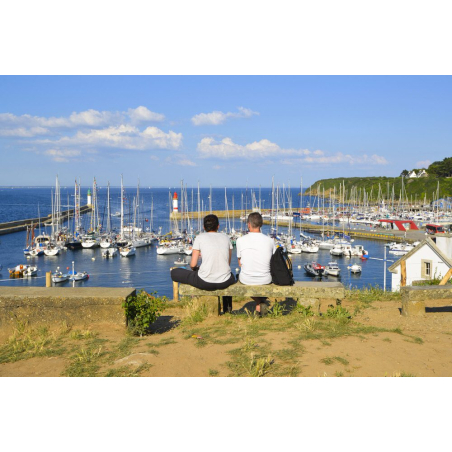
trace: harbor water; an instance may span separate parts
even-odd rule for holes
[[[72,269],[72,261],[77,271],[87,271],[91,277],[87,280],[74,283],[79,287],[87,286],[98,287],[133,287],[166,296],[172,297],[172,284],[169,271],[180,255],[157,255],[155,243],[151,246],[138,248],[134,256],[127,258],[119,256],[109,259],[102,258],[100,248],[62,251],[58,256],[42,256],[27,259],[23,252],[26,242],[26,231],[0,236],[0,264],[4,267],[0,274],[0,288],[5,285],[18,286],[45,286],[45,272]],[[364,261],[357,257],[348,258],[331,256],[328,250],[321,250],[317,253],[306,253],[291,255],[295,281],[314,280],[304,272],[303,265],[314,260],[324,265],[333,260],[337,261],[341,269],[341,277],[323,277],[324,281],[340,281],[347,287],[361,287],[372,285],[383,287],[384,273],[384,242],[357,238],[354,243],[363,245],[371,258]],[[41,188],[0,188],[0,223],[47,215],[51,213],[51,187]],[[180,187],[158,188],[140,187],[140,227],[165,233],[175,229],[170,219],[171,195],[175,190],[180,196]],[[259,204],[259,189],[232,188],[227,190],[216,188],[201,188],[200,193],[200,205],[203,212],[208,213],[211,205],[212,210],[241,209],[251,210],[254,205]],[[10,279],[8,269],[20,264],[37,265],[38,277]],[[125,224],[133,223],[132,201],[137,188],[125,188]],[[99,216],[104,228],[106,224],[106,206],[107,190],[105,186],[98,190]],[[73,207],[74,187],[61,187],[62,210]],[[197,211],[198,197],[196,187],[187,189],[185,202],[190,211]],[[227,226],[238,230],[247,228],[239,218],[220,219],[220,230]],[[110,192],[112,214],[120,211],[120,187],[113,187]],[[261,206],[262,210],[271,209],[271,188],[261,188]],[[300,207],[300,189],[292,189],[290,193],[294,210]],[[362,264],[362,273],[357,275],[351,274],[347,267],[354,263]],[[231,270],[235,275],[238,264],[234,247],[231,265]],[[310,205],[317,207],[317,200],[303,197],[302,206]],[[119,230],[120,222],[119,217],[112,216],[112,226]],[[90,222],[90,214],[84,214],[83,224],[88,230]],[[86,202],[87,186],[82,191],[82,205]],[[194,218],[190,223],[195,230],[198,226],[198,219]],[[293,233],[299,240],[299,229],[294,225]],[[390,273],[387,271],[387,289],[390,289]],[[264,225],[263,232],[270,233],[270,226]],[[58,285],[71,287],[73,282],[66,282]],[[396,261],[398,257],[388,255],[389,260]],[[278,227],[279,231],[287,231],[287,227]],[[188,261],[190,256],[184,256]],[[68,228],[74,227],[69,223]]]

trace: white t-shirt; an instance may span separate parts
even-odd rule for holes
[[[272,280],[270,270],[270,260],[276,249],[273,239],[261,233],[251,232],[237,239],[236,245],[237,249],[237,256],[241,261],[241,267],[239,279],[242,284],[249,285],[259,285],[270,284]]]
[[[221,283],[227,281],[231,275],[231,270],[229,262],[229,250],[232,249],[232,244],[228,236],[223,233],[213,232],[202,233],[196,237],[193,246],[193,250],[200,250],[202,262],[198,274],[201,279],[207,282],[214,283]]]

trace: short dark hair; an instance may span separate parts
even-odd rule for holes
[[[248,223],[250,223],[253,228],[261,228],[263,224],[263,219],[260,213],[256,212],[252,212],[248,217]]]
[[[219,220],[217,216],[212,214],[210,214],[205,217],[203,222],[204,224],[204,228],[206,232],[216,231],[218,228],[219,224]]]

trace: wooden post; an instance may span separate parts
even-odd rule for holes
[[[179,302],[178,284],[178,283],[173,281],[173,301]]]
[[[407,276],[406,269],[406,261],[404,260],[402,260],[401,265],[401,287],[405,287],[406,285]]]
[[[439,284],[440,285],[445,285],[451,277],[452,275],[452,268],[450,268],[444,277]]]
[[[174,281],[173,282],[173,301],[174,301],[178,302],[179,300],[178,283]],[[171,267],[170,270],[172,270],[178,267]]]
[[[52,287],[51,272],[46,272],[46,287]]]

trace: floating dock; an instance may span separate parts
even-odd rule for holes
[[[3,235],[16,232],[23,231],[33,223],[33,226],[37,227],[41,226],[45,226],[46,223],[52,220],[52,215],[50,214],[44,217],[21,220],[10,222],[0,224],[0,235]],[[67,221],[74,213],[74,209],[70,209],[60,213],[61,222]],[[85,205],[80,208],[80,214],[84,214],[92,210],[90,205]]]

